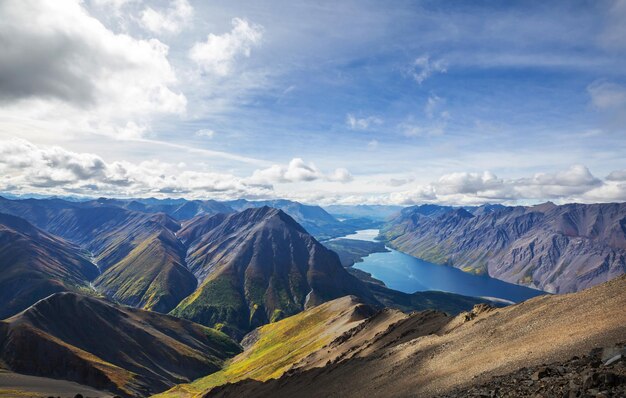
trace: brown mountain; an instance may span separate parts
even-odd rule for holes
[[[205,397],[309,397],[330,396],[353,397],[431,397],[459,391],[517,372],[525,373],[525,368],[540,368],[542,364],[564,363],[574,356],[581,356],[593,349],[605,348],[607,353],[626,338],[626,275],[575,294],[540,296],[519,304],[497,309],[484,305],[477,306],[473,311],[452,318],[434,310],[406,315],[393,310],[385,310],[364,321],[297,363],[282,377],[263,382],[251,380],[222,385],[211,390]],[[606,375],[612,370],[598,362],[588,368],[588,380],[598,382],[602,373],[593,374],[599,366]],[[576,385],[582,379],[572,373],[574,396],[591,392],[591,384]],[[535,381],[551,372],[567,372],[567,369],[549,368],[536,376]],[[531,391],[541,395],[541,384],[537,383]]]
[[[407,208],[382,228],[382,234],[394,248],[434,263],[451,265],[469,272],[486,273],[493,277],[558,293],[573,292],[607,281],[626,272],[626,203],[556,205],[547,203],[542,205],[527,207],[481,207],[467,210],[463,209],[430,205]]]
[[[222,327],[232,335],[240,336],[257,326],[281,319],[326,301],[350,294],[356,295],[369,302],[378,303],[364,284],[349,274],[341,265],[337,255],[320,244],[289,216],[282,211],[267,207],[249,209],[228,216],[200,217],[188,224],[178,234],[189,246],[187,266],[199,280],[199,288],[176,307],[171,314],[211,326]]]
[[[0,320],[13,315],[52,293],[67,291],[90,291],[88,281],[93,280],[98,274],[97,268],[86,258],[86,254],[83,250],[61,238],[40,230],[21,218],[0,213]]]
[[[0,362],[10,370],[18,373],[69,380],[99,389],[106,390],[128,396],[142,396],[161,391],[177,383],[185,382],[218,370],[222,367],[223,360],[238,353],[240,349],[238,345],[223,334],[211,329],[166,315],[118,306],[95,298],[69,293],[58,293],[38,302],[21,313],[0,323]]]

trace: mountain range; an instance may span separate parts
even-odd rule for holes
[[[241,201],[225,202],[145,199],[139,200],[102,199],[83,201],[54,199],[0,200],[0,312],[0,397],[3,380],[13,380],[9,394],[35,394],[44,385],[55,386],[51,393],[70,389],[131,397],[162,393],[165,397],[218,396],[306,396],[310,394],[357,396],[433,395],[501,375],[513,378],[522,363],[537,364],[602,345],[614,344],[625,335],[623,312],[626,279],[623,275],[624,204],[509,207],[495,205],[463,208],[431,205],[404,209],[381,229],[385,243],[335,239],[320,240],[307,229],[318,227],[321,236],[352,232],[359,222],[340,221],[319,208],[286,201],[256,202]],[[443,263],[456,266],[475,257],[484,262],[464,270],[507,278],[515,274],[520,258],[529,260],[522,266],[532,270],[533,284],[548,289],[553,285],[541,285],[542,269],[556,269],[551,280],[560,292],[602,284],[575,294],[539,297],[508,308],[486,299],[441,292],[399,293],[351,264],[370,253],[385,250],[385,244],[421,257],[434,253],[447,253]],[[611,261],[596,263],[605,253]]]
[[[345,295],[354,295],[374,306],[392,305],[406,310],[421,309],[426,305],[457,312],[485,300],[453,295],[436,300],[427,300],[393,291],[343,267],[337,254],[322,245],[288,214],[278,208],[245,206],[240,200],[243,211],[212,214],[208,211],[188,220],[180,221],[165,213],[153,212],[154,208],[180,207],[186,203],[150,201],[143,207],[132,201],[105,199],[83,202],[72,202],[60,200],[0,200],[0,210],[14,215],[1,214],[0,225],[7,244],[1,247],[6,254],[0,263],[6,270],[0,274],[0,283],[6,286],[1,296],[4,318],[13,315],[52,293],[64,291],[77,292],[107,299],[119,304],[173,315],[221,330],[238,340],[256,327],[293,315],[305,309]],[[318,218],[323,210],[317,207],[312,216]],[[310,214],[303,210],[300,217]]]
[[[381,228],[381,235],[391,247],[427,261],[456,267],[472,273],[483,274],[510,282],[529,286],[556,293],[574,292],[609,280],[626,272],[626,203],[556,205],[548,202],[540,205],[511,207],[491,205],[471,208],[461,208],[432,205],[413,206],[405,209]]]

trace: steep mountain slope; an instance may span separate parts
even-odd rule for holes
[[[222,367],[223,360],[239,352],[239,346],[223,334],[211,329],[169,316],[146,311],[117,306],[98,299],[71,293],[58,293],[40,301],[23,312],[0,323],[0,361],[15,372],[74,381],[88,386],[129,396],[142,396],[161,391],[177,383],[181,383],[218,370]]]
[[[169,312],[184,298],[193,292],[197,285],[196,277],[185,267],[185,248],[171,232],[165,230],[144,240],[119,262],[110,267],[95,280],[94,284],[99,291],[116,301],[124,304],[164,313]]]
[[[542,205],[527,207],[481,207],[469,210],[431,205],[408,208],[383,228],[381,233],[394,248],[428,261],[454,266],[470,272],[482,273],[514,283],[527,285],[551,292],[572,292],[607,281],[626,272],[626,203],[556,205],[547,203]]]
[[[70,240],[89,251],[102,274],[94,282],[94,286],[105,295],[121,303],[162,312],[168,312],[195,289],[197,282],[192,273],[188,271],[185,265],[185,247],[177,238],[175,233],[180,227],[179,223],[169,216],[163,213],[154,214],[128,210],[122,206],[134,203],[112,199],[99,199],[95,201],[78,203],[55,200],[0,201],[0,208],[4,207],[15,213],[24,214],[36,221],[46,230]]]
[[[346,296],[323,304],[277,322],[260,327],[252,332],[241,342],[246,350],[228,362],[222,370],[187,384],[179,385],[157,396],[161,398],[170,397],[182,398],[195,396],[222,384],[235,382],[247,378],[262,381],[281,376],[295,364],[325,346],[348,330],[357,326],[365,319],[375,313],[374,309],[360,302],[356,297]]]
[[[60,238],[40,230],[21,218],[0,213],[0,320],[13,315],[52,293],[64,291],[85,291],[90,290],[88,281],[94,279],[98,274],[98,270],[86,257],[84,252],[74,245]]]
[[[176,307],[172,314],[206,325],[219,327],[234,336],[239,336],[256,327],[277,320],[338,297],[353,294],[376,304],[375,298],[361,282],[347,273],[342,267],[336,254],[322,246],[297,223],[283,211],[267,207],[249,209],[217,220],[200,217],[180,231],[180,236],[189,246],[187,261],[188,267],[199,280],[199,288]]]
[[[266,382],[245,381],[214,388],[205,397],[309,397],[330,396],[353,397],[432,397],[485,382],[498,375],[505,375],[523,368],[570,359],[574,355],[582,355],[597,347],[611,347],[623,341],[626,334],[626,275],[598,286],[575,294],[543,296],[512,306],[495,309],[480,304],[471,312],[451,318],[442,313],[428,311],[402,316],[385,328],[370,328],[384,312],[369,319],[303,360],[286,375]]]
[[[225,204],[238,211],[244,210],[249,208],[266,206],[276,208],[285,212],[303,227],[306,231],[320,240],[346,235],[355,232],[355,228],[351,225],[341,222],[332,216],[319,206],[309,205],[305,205],[298,202],[285,200],[249,201],[241,199],[239,200],[225,202]]]

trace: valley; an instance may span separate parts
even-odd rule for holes
[[[490,376],[514,371],[523,361],[564,360],[559,343],[572,345],[568,352],[584,353],[595,346],[621,343],[624,333],[622,316],[601,317],[596,307],[612,312],[624,302],[624,276],[572,296],[548,295],[544,292],[447,265],[433,264],[394,249],[401,236],[386,241],[409,210],[385,221],[364,221],[360,208],[358,221],[348,218],[339,221],[322,209],[283,201],[272,202],[292,212],[307,225],[317,224],[317,238],[288,213],[264,202],[176,202],[105,200],[71,202],[58,199],[0,200],[0,280],[5,286],[0,295],[5,313],[0,325],[0,369],[13,380],[1,394],[39,392],[48,379],[61,379],[71,384],[49,382],[60,394],[68,388],[121,396],[195,397],[200,396],[254,396],[302,394],[317,390],[318,372],[330,372],[322,387],[356,397],[365,389],[377,396],[404,395],[402,388],[418,389],[428,396],[468,383],[488,382]],[[570,339],[553,340],[550,350],[520,336],[519,344],[529,353],[539,349],[542,355],[525,357],[502,342],[497,350],[502,366],[476,368],[477,379],[462,378],[441,386],[437,382],[415,385],[405,379],[396,387],[383,387],[390,367],[431,380],[433,366],[453,373],[456,366],[475,366],[456,356],[433,358],[431,352],[445,352],[452,343],[481,357],[480,339],[526,327],[518,322],[531,316],[541,320],[534,329],[544,338],[561,331],[546,319],[554,318],[574,331]],[[376,387],[364,384],[345,390],[344,372],[377,374]],[[466,210],[432,206],[419,210],[429,223]],[[579,329],[571,322],[586,317],[593,320],[591,329]],[[484,329],[475,333],[470,327],[485,317]],[[381,225],[380,229],[357,229],[358,225]],[[408,358],[395,348],[414,351]],[[573,318],[561,319],[558,310],[570,314]],[[593,307],[574,311],[573,306]],[[504,206],[492,211],[509,211]],[[406,234],[415,232],[404,225]],[[479,215],[484,209],[470,209]]]
[[[495,300],[510,303],[522,301],[545,293],[539,290],[516,285],[483,275],[474,275],[452,267],[430,263],[385,246],[384,243],[375,240],[379,235],[379,230],[363,230],[343,238],[337,238],[325,244],[332,248],[332,243],[345,241],[347,246],[352,248],[359,245],[349,242],[377,242],[374,251],[368,250],[361,252],[364,256],[350,266],[358,270],[364,271],[385,284],[389,288],[406,293],[429,291],[440,291]]]

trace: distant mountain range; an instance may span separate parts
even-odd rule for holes
[[[354,295],[374,306],[390,305],[409,310],[431,305],[457,312],[484,300],[453,295],[434,301],[408,298],[377,283],[360,274],[352,275],[343,267],[337,254],[323,246],[289,215],[280,209],[266,206],[256,207],[245,201],[218,205],[208,200],[201,213],[183,222],[159,210],[170,209],[173,215],[190,202],[149,200],[145,203],[108,199],[80,202],[35,199],[15,200],[0,199],[0,246],[6,255],[0,259],[0,285],[5,287],[0,295],[4,318],[12,315],[53,293],[66,291],[106,298],[116,303],[173,315],[219,329],[238,339],[255,327],[287,317],[323,302],[347,295]],[[269,203],[288,209],[310,223],[325,220],[332,225],[334,218],[319,208],[283,201]],[[226,209],[225,214],[212,212]],[[236,212],[231,206],[243,210]]]
[[[626,272],[626,203],[588,204],[570,204],[558,206],[550,202],[541,205],[509,207],[498,205],[463,208],[432,205],[425,205],[406,208],[382,228],[381,234],[390,246],[419,258],[435,263],[453,266],[472,273],[485,274],[510,282],[538,288],[550,292],[563,293],[577,291],[609,280]]]

